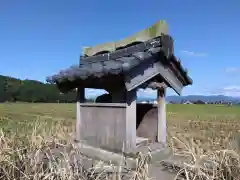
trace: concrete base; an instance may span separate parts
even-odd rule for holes
[[[126,164],[128,168],[135,170],[136,166],[137,153],[141,152],[142,153],[148,153],[150,148],[150,153],[152,157],[152,161],[153,165],[156,162],[162,161],[168,159],[172,154],[171,149],[169,148],[163,148],[161,144],[157,143],[151,144],[147,146],[143,146],[137,147],[137,148],[127,152],[123,152],[122,154],[108,151],[103,149],[98,148],[82,143],[79,142],[74,144],[75,148],[79,149],[79,152],[85,156],[90,158],[95,159],[101,160],[107,162],[112,162],[113,164],[120,165],[123,163],[123,159],[125,160],[124,164]]]
[[[129,152],[125,152],[121,154],[112,152],[98,148],[82,143],[75,143],[70,147],[66,146],[60,147],[42,152],[40,154],[35,152],[29,154],[29,158],[37,160],[36,163],[39,164],[53,160],[57,157],[64,159],[63,154],[67,155],[69,160],[66,164],[71,164],[75,167],[82,167],[85,171],[91,172],[91,168],[95,165],[99,163],[99,159],[100,160],[105,162],[101,168],[94,170],[95,173],[101,173],[104,169],[104,172],[109,172],[110,174],[119,170],[118,165],[122,165],[130,169],[135,170],[137,165],[137,160],[136,162],[138,152],[142,152],[143,154],[148,153],[150,148],[150,153],[152,157],[152,161],[149,170],[149,176],[153,178],[159,179],[172,180],[177,174],[176,167],[180,167],[179,163],[182,159],[182,157],[177,158],[177,157],[172,156],[172,152],[170,148],[164,148],[161,144],[157,143],[149,144],[145,146],[141,146]],[[132,175],[127,172],[129,171],[124,172],[120,171],[126,176]],[[113,168],[109,168],[109,161],[117,166],[110,166]],[[63,169],[65,166],[65,162],[63,164]],[[173,168],[172,166],[177,166]],[[172,169],[175,171],[170,171]]]
[[[147,138],[140,137],[136,137],[136,145],[137,147],[142,146],[149,144],[149,139]]]
[[[141,146],[135,149],[130,152],[126,152],[121,154],[108,151],[90,146],[83,143],[76,143],[75,145],[83,155],[84,156],[89,157],[89,159],[101,160],[106,162],[110,162],[116,165],[122,165],[124,162],[124,166],[127,166],[128,169],[136,170],[137,164],[137,153],[140,152],[144,154],[149,152],[149,148],[151,150],[150,153],[152,157],[152,161],[150,166],[149,169],[149,177],[157,179],[171,180],[175,179],[176,176],[179,169],[175,168],[176,167],[172,168],[172,164],[167,164],[170,162],[174,162],[171,149],[162,147],[162,145],[158,143],[148,144],[148,146]],[[88,163],[89,165],[89,160],[87,163],[82,161],[82,166],[87,166]],[[113,169],[106,168],[107,171],[113,172]]]

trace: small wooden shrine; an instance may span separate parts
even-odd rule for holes
[[[117,42],[112,42],[90,47],[84,48],[83,54],[80,58],[79,66],[73,66],[54,75],[46,80],[51,83],[55,83],[61,92],[67,92],[77,88],[77,108],[76,139],[92,146],[114,152],[130,151],[136,149],[138,142],[142,139],[136,135],[138,115],[144,112],[136,112],[139,107],[144,105],[136,103],[137,93],[138,88],[149,88],[156,89],[158,93],[157,105],[158,111],[157,123],[156,142],[166,144],[166,111],[165,98],[166,88],[171,87],[179,96],[183,87],[192,84],[192,81],[183,68],[180,62],[174,55],[174,46],[173,39],[168,33],[168,27],[166,21],[159,21],[151,27],[139,32],[134,35]],[[104,89],[109,93],[108,98],[103,98],[93,103],[85,103],[84,88]],[[142,138],[146,138],[143,133]],[[149,128],[148,131],[154,131]]]

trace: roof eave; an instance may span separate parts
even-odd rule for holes
[[[177,59],[175,55],[172,55],[170,58],[170,59],[176,66],[178,70],[181,74],[184,79],[184,86],[192,85],[193,84],[193,80],[191,78],[188,74],[186,70],[185,71],[180,61],[178,60]]]

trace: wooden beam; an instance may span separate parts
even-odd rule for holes
[[[153,60],[155,59],[150,59],[149,61],[141,64],[133,70],[128,72],[125,76],[125,85],[127,90],[130,91],[138,87],[149,80],[156,76],[160,74],[159,69],[159,63],[154,63]]]
[[[129,72],[125,75],[125,85],[127,90],[129,91],[133,89],[137,88],[148,81],[157,76],[160,75],[163,80],[170,86],[176,93],[180,95],[181,93],[182,88],[184,87],[182,83],[176,76],[169,68],[164,66],[161,62],[153,62],[153,60],[151,58],[147,63],[143,63],[141,64],[133,70]]]
[[[136,89],[134,89],[130,91],[128,91],[124,88],[113,91],[110,91],[112,96],[112,102],[115,103],[121,103],[126,105],[126,115],[125,119],[123,119],[125,122],[125,131],[124,147],[123,151],[128,151],[132,149],[136,148],[136,123],[137,119],[136,114],[136,105],[137,107],[136,101],[137,97],[137,93]]]
[[[166,106],[165,99],[166,87],[165,89],[163,85],[163,87],[158,89],[157,94],[158,110],[158,117],[157,134],[157,141],[163,144],[164,145],[166,145],[166,127]]]
[[[183,85],[181,81],[180,83],[180,81],[169,68],[165,68],[164,66],[159,66],[160,75],[162,76],[166,83],[168,83],[173,90],[179,95],[180,95],[182,90],[184,86]]]
[[[161,82],[152,81],[154,82],[150,82],[148,85],[148,88],[150,88],[154,90],[161,89],[162,88],[166,88],[169,86],[165,83],[163,82],[159,83]]]
[[[76,111],[76,139],[74,140],[79,141],[80,141],[81,137],[79,136],[81,136],[80,133],[81,123],[82,125],[81,120],[81,108],[80,104],[83,103],[84,103],[85,99],[85,89],[83,88],[79,89],[81,88],[76,88],[77,92],[77,96]]]
[[[134,90],[126,92],[126,101],[127,105],[126,110],[126,136],[125,151],[127,151],[136,148],[136,119],[137,121],[136,112],[136,105],[137,93],[135,88]]]

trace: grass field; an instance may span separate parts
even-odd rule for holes
[[[202,145],[203,145],[210,140],[222,139],[230,135],[235,137],[240,129],[240,124],[238,123],[240,120],[240,106],[236,106],[228,107],[224,105],[187,105],[169,104],[167,107],[167,120],[168,132],[170,136],[174,136],[187,138],[191,138],[200,140]],[[32,133],[32,128],[38,123],[45,127],[43,130],[38,128],[39,133],[45,133],[49,131],[57,125],[70,130],[74,130],[76,113],[75,104],[29,104],[27,103],[23,104],[19,103],[11,104],[5,103],[7,104],[0,104],[0,119],[1,117],[0,125],[5,133],[16,133],[21,134]]]
[[[239,122],[240,120],[240,106],[235,106],[229,107],[222,105],[179,105],[169,104],[167,107],[167,118],[168,138],[169,144],[178,149],[184,148],[186,144],[188,147],[201,149],[203,154],[214,151],[212,150],[231,149],[235,148],[235,152],[239,151],[240,138],[239,132],[240,128]],[[2,130],[0,141],[1,151],[6,152],[8,148],[22,149],[27,147],[29,151],[38,148],[42,148],[46,146],[46,139],[51,139],[56,138],[59,143],[67,143],[69,135],[75,131],[75,104],[39,104],[17,103],[6,103],[4,104],[0,104],[0,126]],[[2,156],[6,157],[6,154],[2,153],[0,157],[0,165],[3,166]],[[185,142],[182,145],[179,141]],[[177,140],[173,141],[176,137]]]

